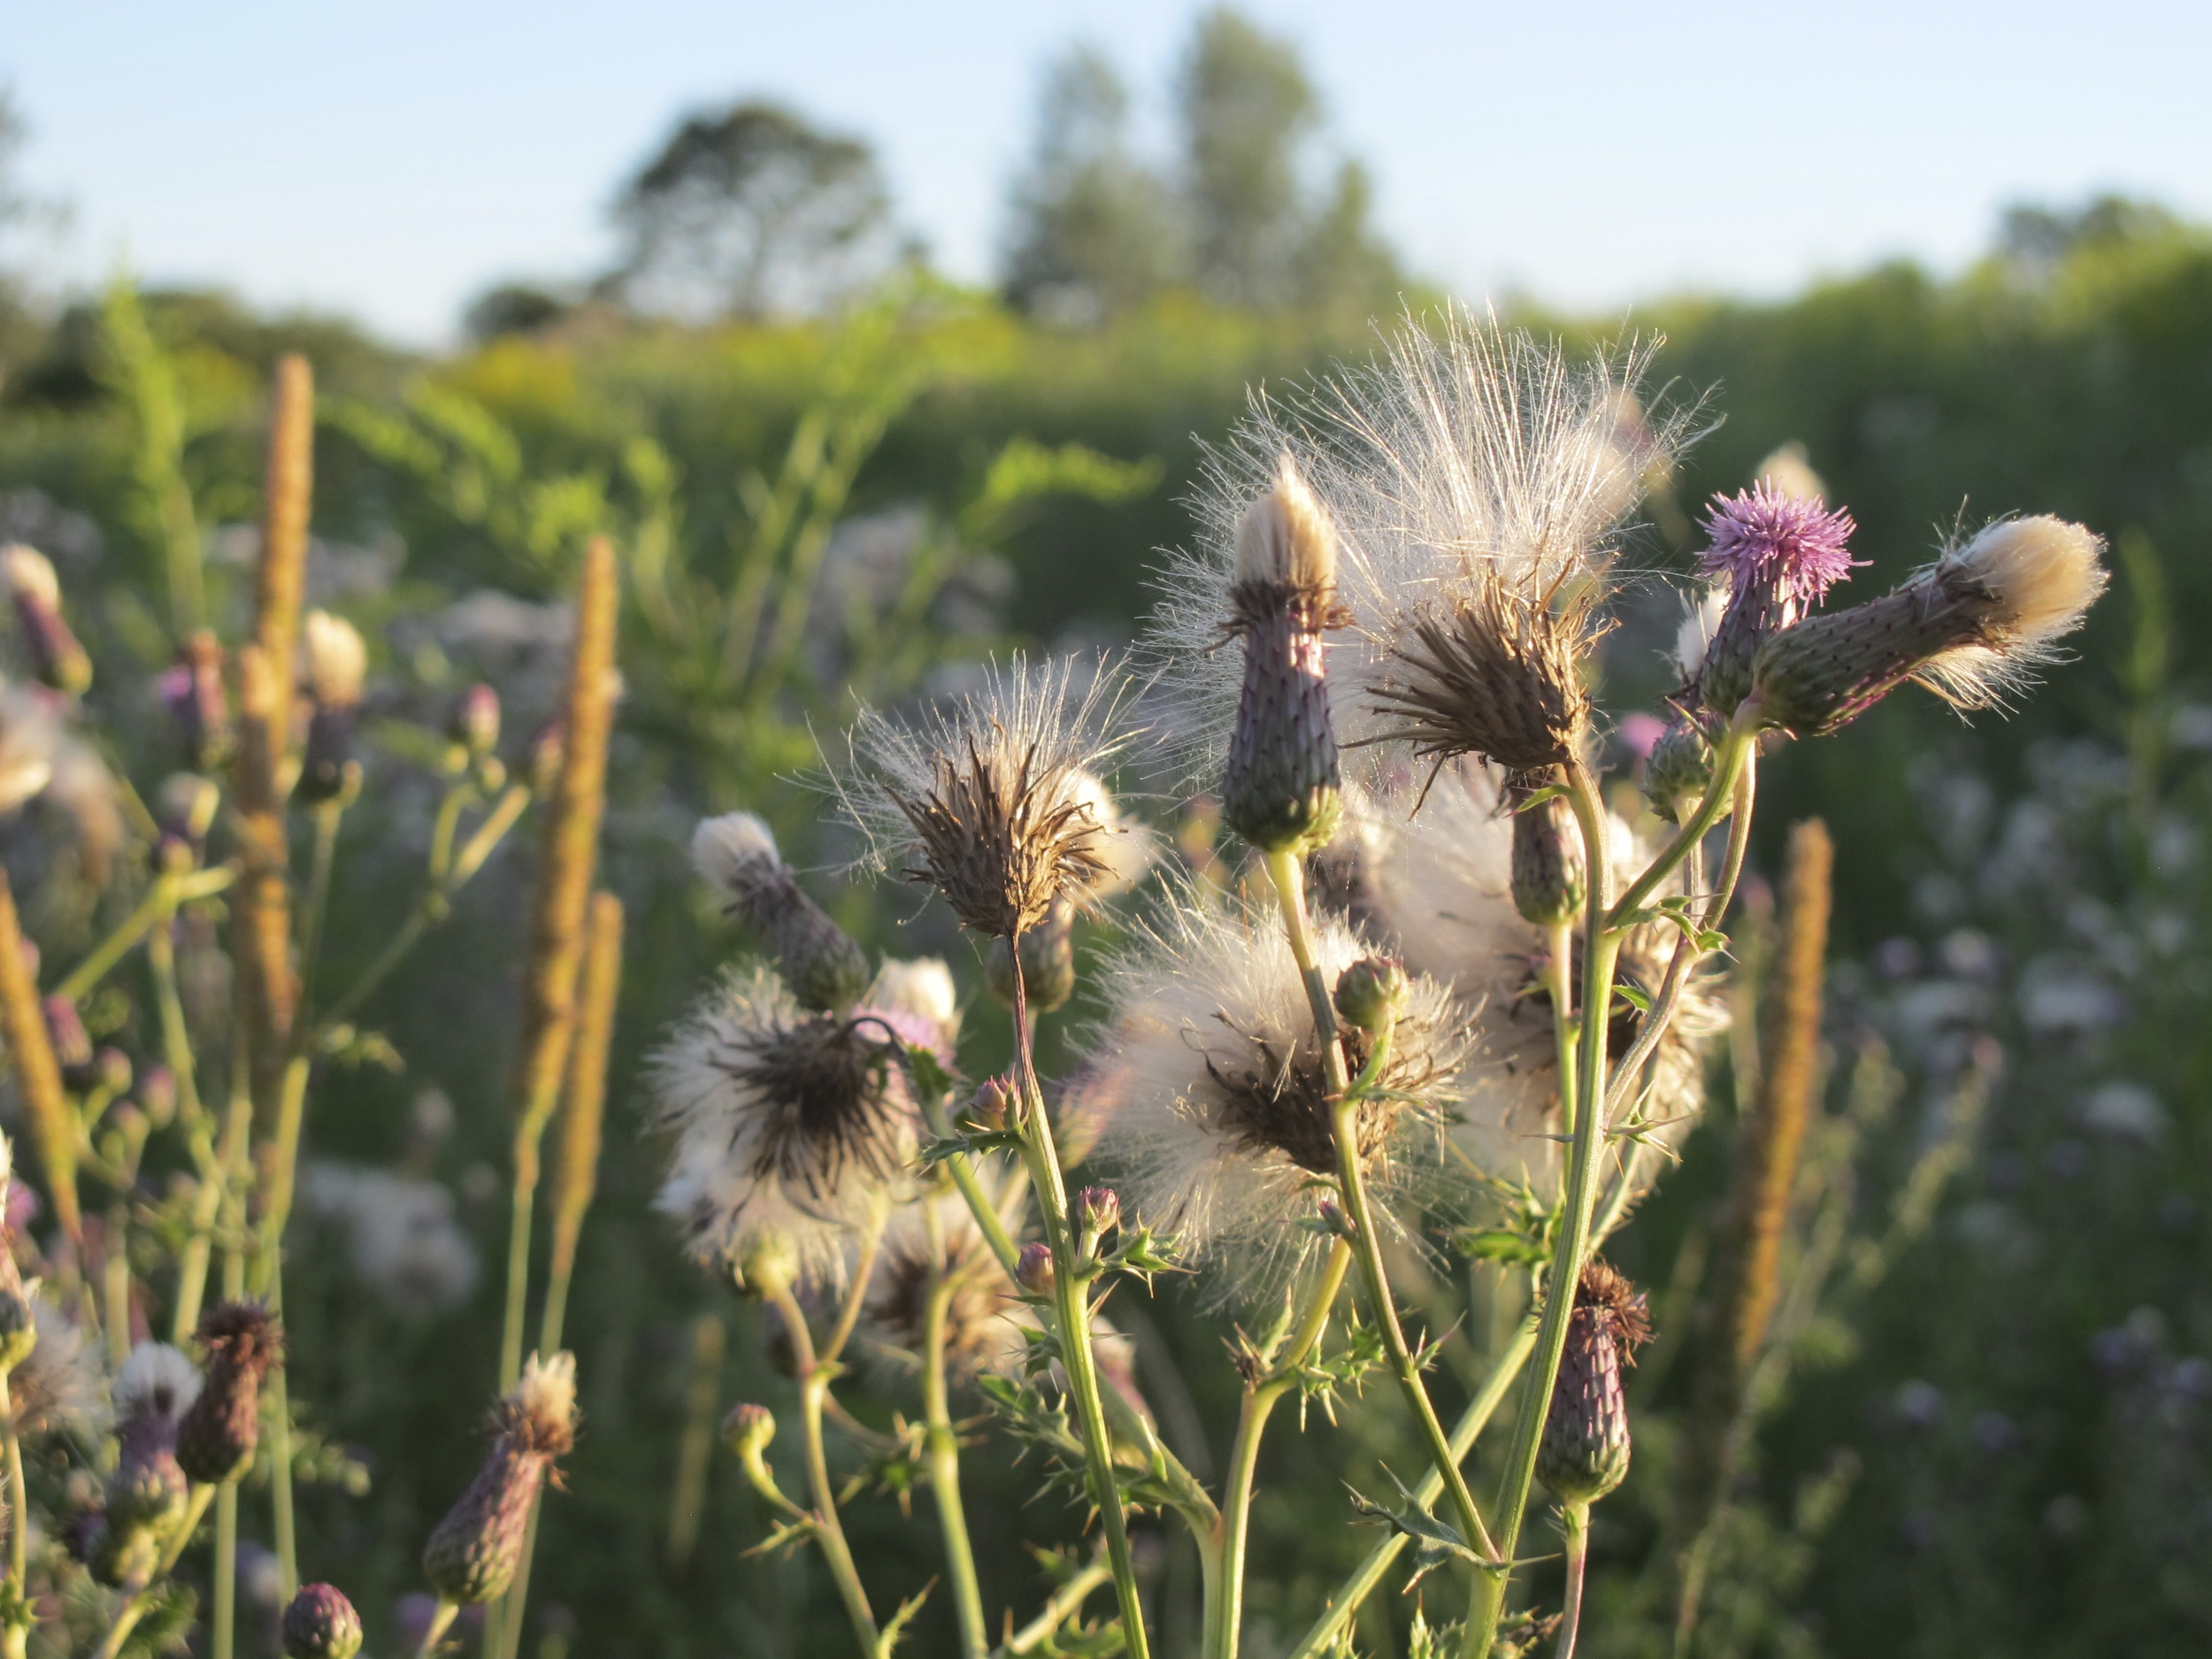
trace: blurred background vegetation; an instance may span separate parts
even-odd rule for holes
[[[478,676],[499,684],[518,734],[550,714],[565,633],[560,596],[587,533],[611,531],[626,557],[626,676],[607,867],[633,918],[615,1087],[626,1108],[655,1036],[741,941],[691,888],[681,849],[699,814],[745,805],[775,821],[803,862],[835,859],[815,801],[787,780],[854,704],[945,684],[990,649],[1114,644],[1133,634],[1156,551],[1189,534],[1181,497],[1248,396],[1371,350],[1370,319],[1433,302],[1369,223],[1366,173],[1330,150],[1324,110],[1295,53],[1232,11],[1199,22],[1174,88],[1180,152],[1156,168],[1128,144],[1128,89],[1105,57],[1076,50],[1047,69],[1030,157],[1009,196],[1000,288],[961,289],[926,268],[867,144],[769,101],[696,111],[619,188],[618,266],[483,294],[449,354],[397,351],[337,318],[255,314],[218,292],[57,292],[10,245],[42,205],[0,184],[0,534],[53,555],[109,688],[161,665],[152,603],[179,537],[205,546],[216,608],[242,605],[269,368],[288,349],[312,358],[320,388],[313,596],[359,622],[374,654],[370,730],[392,739]],[[1956,524],[2008,511],[2059,512],[2113,537],[2122,580],[2052,684],[2015,718],[1965,725],[1924,697],[1768,764],[1765,870],[1792,819],[1824,817],[1838,844],[1826,1099],[1789,1263],[1804,1303],[1765,1379],[1758,1448],[1732,1499],[1704,1652],[1863,1655],[2201,1653],[2212,1626],[2212,1129],[2204,836],[2212,687],[2188,642],[2212,625],[2212,233],[2140,202],[2013,211],[1973,268],[1952,277],[1893,264],[1770,303],[1659,296],[1627,324],[1665,339],[1658,378],[1721,421],[1662,488],[1635,557],[1651,572],[1686,571],[1698,505],[1793,441],[1860,524],[1861,585],[1886,585]],[[295,1400],[370,1476],[306,1494],[303,1565],[344,1577],[383,1651],[423,1538],[469,1463],[494,1368],[495,1275],[461,1271],[503,1234],[504,1074],[524,870],[509,859],[466,893],[457,926],[373,1009],[411,1069],[343,1072],[321,1087],[311,1154],[326,1168],[390,1168],[447,1191],[462,1263],[407,1278],[323,1203],[295,1242]],[[573,1305],[588,1433],[545,1527],[534,1651],[654,1656],[838,1653],[845,1638],[814,1563],[743,1557],[764,1527],[740,1480],[710,1463],[696,1536],[671,1509],[687,1426],[780,1389],[753,1310],[685,1265],[649,1206],[660,1155],[631,1111],[611,1139]],[[1411,1465],[1395,1411],[1381,1402],[1268,1448],[1251,1599],[1255,1653],[1287,1641],[1370,1535],[1312,1520],[1379,1459]],[[1724,1064],[1709,1125],[1617,1252],[1684,1340],[1735,1121]],[[390,767],[373,766],[328,932],[341,964],[411,892],[427,808]],[[1138,1323],[1142,1379],[1176,1439],[1223,1438],[1235,1389],[1213,1330],[1169,1289]],[[1640,1376],[1639,1473],[1594,1544],[1599,1608],[1640,1608],[1684,1369],[1656,1360]],[[971,1456],[987,1601],[1035,1594],[1020,1543],[1077,1532],[991,1442]],[[858,1500],[849,1524],[887,1601],[931,1576],[931,1538],[885,1497]],[[877,947],[976,964],[948,925],[822,882],[822,895]],[[1607,664],[1610,713],[1652,706],[1671,603],[1650,595]],[[1521,303],[1512,318],[1590,343],[1620,326]],[[1663,1651],[1651,1622],[1597,1617],[1593,1648]],[[1359,1629],[1363,1648],[1391,1650],[1413,1603],[1381,1597]],[[1155,1563],[1171,1637],[1192,1566],[1164,1546]],[[973,1076],[995,1064],[1004,1031],[979,1004],[964,1063]],[[49,909],[32,926],[65,950],[89,922]],[[118,732],[150,730],[157,709],[104,707]],[[950,1628],[933,1607],[915,1640],[935,1651]],[[1823,1216],[1853,1243],[1818,1260]]]

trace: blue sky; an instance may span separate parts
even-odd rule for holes
[[[1147,131],[1165,141],[1164,86],[1197,8],[1187,0],[626,1],[589,6],[572,0],[0,0],[0,71],[31,122],[28,180],[76,210],[60,256],[81,277],[127,257],[148,279],[220,282],[262,302],[341,309],[414,343],[447,337],[466,297],[501,277],[578,273],[608,257],[604,207],[616,182],[687,106],[765,90],[877,142],[908,219],[956,275],[989,274],[1005,185],[1024,153],[1041,60],[1078,36],[1106,46],[1144,94]],[[1763,294],[1901,252],[1947,268],[1973,255],[2003,203],[2124,188],[2212,218],[2212,119],[2200,77],[2212,55],[2212,4],[1875,0],[1843,5],[1248,0],[1245,9],[1300,42],[1330,102],[1333,139],[1374,166],[1382,223],[1418,268],[1472,296],[1516,285],[1560,303],[1617,311],[1639,296],[1686,286]]]

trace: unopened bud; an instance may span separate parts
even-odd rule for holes
[[[1042,1242],[1033,1242],[1023,1247],[1018,1258],[1015,1278],[1019,1288],[1031,1296],[1041,1297],[1051,1294],[1056,1276],[1050,1246]]]
[[[1389,957],[1368,956],[1354,963],[1340,974],[1333,997],[1337,1012],[1348,1025],[1373,1036],[1394,1024],[1405,1010],[1410,993],[1410,982],[1403,964]]]
[[[496,749],[501,730],[501,704],[496,690],[489,685],[480,682],[470,687],[457,703],[449,721],[448,733],[449,739],[477,760],[488,756]]]
[[[347,1596],[327,1583],[303,1585],[282,1614],[281,1644],[287,1659],[354,1659],[362,1646],[363,1633],[359,1617]]]
[[[205,841],[220,806],[221,790],[212,780],[193,772],[179,772],[164,780],[156,796],[156,817],[160,833],[159,857],[164,868],[180,872],[197,867],[204,857]]]
[[[1056,899],[1041,922],[1020,933],[1018,946],[1025,1006],[1033,1014],[1048,1013],[1064,1006],[1072,995],[1077,978],[1072,946],[1073,907],[1065,898]],[[1013,949],[1002,935],[993,941],[986,962],[987,987],[1001,1003],[1010,1009],[1014,1002]]]
[[[43,1004],[50,1041],[65,1083],[73,1089],[87,1089],[99,1079],[95,1050],[74,1002],[67,997],[51,996],[44,999]]]
[[[739,1287],[749,1294],[766,1295],[795,1280],[799,1264],[795,1249],[787,1234],[771,1230],[756,1235],[749,1248],[734,1267]]]
[[[540,730],[530,748],[530,784],[534,793],[542,797],[549,796],[557,783],[565,758],[566,733],[565,721],[557,717]]]
[[[137,1097],[155,1128],[165,1127],[173,1119],[178,1100],[178,1092],[174,1075],[167,1065],[157,1064],[150,1067],[138,1080]]]
[[[1120,1203],[1118,1194],[1111,1188],[1101,1186],[1085,1187],[1079,1194],[1075,1208],[1079,1225],[1085,1233],[1095,1236],[1102,1236],[1119,1226]]]
[[[17,544],[0,549],[0,574],[4,572],[35,678],[46,686],[70,695],[80,695],[89,687],[93,672],[90,659],[70,628],[61,609],[58,584],[51,563],[30,546]]]
[[[214,634],[202,629],[187,637],[179,649],[173,665],[160,677],[160,694],[181,737],[188,765],[200,772],[211,771],[228,759],[234,740],[223,680],[224,650]]]
[[[1699,726],[1687,721],[1678,721],[1670,726],[1651,751],[1645,772],[1644,787],[1655,812],[1668,822],[1679,823],[1684,814],[1694,811],[1712,783],[1714,757],[1710,744]]]
[[[1348,1240],[1356,1237],[1356,1231],[1350,1218],[1340,1204],[1334,1199],[1323,1199],[1317,1206],[1318,1218],[1325,1228],[1334,1236]]]
[[[993,1132],[1004,1130],[1012,1115],[1017,1097],[1010,1076],[1002,1075],[985,1079],[976,1089],[966,1109],[965,1120],[979,1129]]]
[[[128,1056],[120,1050],[111,1046],[103,1046],[96,1053],[94,1059],[94,1075],[96,1087],[111,1095],[119,1095],[130,1088],[134,1074],[132,1064]]]
[[[721,1427],[722,1439],[733,1453],[749,1460],[761,1455],[774,1438],[777,1425],[772,1412],[764,1405],[748,1402],[736,1405],[724,1418]]]
[[[1514,813],[1509,883],[1517,910],[1527,921],[1541,926],[1556,926],[1571,919],[1581,909],[1587,888],[1586,860],[1579,833],[1567,801],[1555,795],[1532,804],[1520,804]],[[1525,802],[1531,790],[1509,788],[1509,798]]]

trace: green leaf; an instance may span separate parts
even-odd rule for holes
[[[1483,1229],[1462,1229],[1453,1236],[1455,1248],[1471,1259],[1512,1263],[1538,1263],[1549,1260],[1550,1248],[1540,1240],[1514,1230],[1500,1228]]]

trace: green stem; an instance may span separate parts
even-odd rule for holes
[[[1569,796],[1584,841],[1589,879],[1577,1102],[1566,1185],[1529,1386],[1524,1391],[1500,1494],[1500,1560],[1510,1562],[1518,1541],[1529,1495],[1542,1422],[1563,1352],[1575,1286],[1587,1254],[1609,1085],[1606,1045],[1617,958],[1626,926],[1632,926],[1638,908],[1699,845],[1734,794],[1745,758],[1756,736],[1755,709],[1747,703],[1720,742],[1712,781],[1698,810],[1617,903],[1609,899],[1607,818],[1593,778],[1578,762],[1567,767]],[[1485,1656],[1494,1641],[1509,1578],[1509,1569],[1495,1574],[1469,1628],[1465,1655]]]
[[[336,841],[344,810],[343,796],[318,804],[313,810],[315,837],[310,876],[300,921],[299,962],[311,965],[319,960],[319,946],[327,913],[328,894],[334,869]],[[311,995],[312,976],[303,966],[302,975],[303,1001]],[[303,1008],[301,1015],[303,1023],[309,1010]]]
[[[1565,1558],[1565,1581],[1563,1601],[1563,1620],[1558,1632],[1555,1659],[1571,1659],[1576,1648],[1582,1605],[1588,1539],[1587,1505],[1569,1503],[1563,1511]]]
[[[200,1523],[217,1488],[207,1485],[196,1485],[190,1489],[187,1509],[164,1548],[149,1579],[134,1590],[118,1610],[97,1652],[99,1659],[117,1659],[132,1632],[153,1604],[155,1590],[170,1576]]]
[[[804,1457],[812,1507],[810,1528],[837,1586],[864,1659],[879,1659],[880,1636],[841,1527],[827,1466],[822,1428],[823,1402],[837,1366],[818,1358],[803,1311],[787,1284],[775,1284],[765,1288],[766,1299],[778,1310],[792,1344],[800,1383]]]
[[[0,1447],[4,1448],[8,1487],[9,1532],[8,1561],[9,1584],[19,1597],[27,1598],[27,1550],[28,1488],[10,1389],[10,1368],[0,1365]]]
[[[435,1652],[440,1640],[459,1611],[457,1604],[442,1600],[438,1603],[421,1642],[416,1651],[416,1659],[429,1659]]]
[[[1572,1010],[1572,946],[1574,926],[1571,919],[1549,928],[1549,958],[1546,967],[1545,981],[1552,1006],[1563,1125],[1571,1128],[1576,1098],[1575,1079],[1578,1026]]]
[[[958,1437],[951,1417],[947,1381],[946,1331],[949,1307],[960,1285],[956,1274],[947,1271],[941,1224],[934,1200],[925,1200],[924,1209],[931,1266],[925,1305],[922,1383],[929,1478],[935,1502],[952,1590],[962,1653],[969,1659],[983,1659],[990,1645],[960,1485]]]
[[[1203,1640],[1206,1659],[1235,1659],[1240,1640],[1241,1595],[1257,1457],[1270,1415],[1285,1394],[1297,1382],[1300,1369],[1318,1341],[1352,1263],[1351,1246],[1339,1238],[1327,1255],[1305,1317],[1279,1360],[1270,1354],[1268,1372],[1246,1385],[1223,1494],[1221,1517],[1215,1550],[1218,1563]]]
[[[234,1652],[238,1491],[235,1483],[227,1483],[219,1491],[216,1501],[216,1532],[213,1569],[211,1647],[211,1659],[232,1659]]]
[[[1112,1579],[1110,1567],[1095,1561],[1079,1571],[1055,1593],[1035,1619],[1009,1638],[998,1652],[1010,1659],[1018,1659],[1043,1644],[1068,1617],[1072,1616],[1094,1590]]]
[[[233,882],[235,872],[227,866],[184,876],[165,875],[157,879],[134,910],[56,986],[50,995],[75,1002],[86,996],[126,955],[180,903],[220,892]]]
[[[1035,1070],[1018,935],[1009,940],[1012,972],[1017,1070],[1026,1159],[1038,1195],[1055,1269],[1053,1290],[1061,1356],[1086,1453],[1092,1498],[1101,1517],[1123,1623],[1123,1636],[1129,1659],[1148,1659],[1148,1644],[1104,1409],[1090,1328],[1089,1265],[1081,1259],[1069,1217],[1067,1194],[1046,1104]]]
[[[1426,1390],[1398,1318],[1381,1250],[1380,1235],[1366,1190],[1357,1145],[1358,1099],[1352,1094],[1340,1041],[1333,998],[1321,973],[1302,895],[1302,871],[1294,853],[1279,851],[1267,854],[1266,867],[1277,893],[1291,948],[1305,985],[1322,1051],[1325,1079],[1334,1101],[1333,1128],[1337,1148],[1340,1186],[1365,1286],[1396,1382],[1422,1432],[1432,1467],[1440,1475],[1463,1540],[1486,1561],[1497,1555]]]

